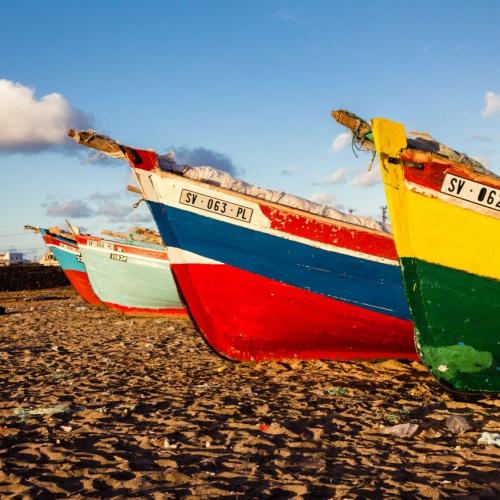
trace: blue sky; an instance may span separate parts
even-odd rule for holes
[[[17,248],[41,253],[42,245],[37,237],[23,234],[23,224],[56,225],[67,217],[91,231],[128,227],[138,222],[149,225],[146,211],[131,212],[132,197],[123,193],[130,176],[125,165],[84,161],[82,150],[59,145],[60,139],[47,139],[52,126],[89,125],[128,144],[165,152],[170,146],[188,152],[198,147],[227,156],[243,178],[257,184],[324,201],[366,215],[377,216],[384,201],[382,186],[365,173],[370,157],[355,158],[348,143],[338,138],[336,152],[331,145],[343,131],[330,117],[330,110],[343,106],[364,117],[385,116],[403,122],[409,130],[426,130],[447,144],[482,159],[494,171],[500,173],[500,2],[494,1],[374,1],[370,2],[310,1],[183,1],[34,2],[22,1],[0,2],[0,78],[8,82],[0,93],[0,214],[0,249]],[[49,113],[66,112],[49,122],[36,104],[54,92],[61,95],[46,102]],[[38,131],[46,138],[36,142]]]

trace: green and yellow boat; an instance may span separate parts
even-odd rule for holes
[[[358,146],[378,152],[383,180],[407,297],[414,322],[416,346],[422,361],[439,381],[452,390],[464,392],[500,392],[500,178],[476,161],[441,144],[426,134],[414,134],[407,136],[403,125],[381,118],[372,119],[371,125],[349,112],[339,110],[331,113],[335,119],[352,130]]]

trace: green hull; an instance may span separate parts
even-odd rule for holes
[[[402,258],[401,261],[406,291],[415,326],[415,334],[417,349],[422,361],[438,380],[454,390],[470,392],[500,392],[500,281],[475,275],[412,258]]]

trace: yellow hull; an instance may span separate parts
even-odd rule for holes
[[[466,199],[457,199],[441,192],[449,171],[456,181],[466,179],[482,181],[485,192],[497,194],[500,190],[500,183],[492,176],[479,178],[475,172],[450,162],[416,164],[402,163],[401,157],[405,158],[406,138],[403,126],[383,119],[374,119],[372,128],[375,147],[379,155],[383,179],[407,296],[414,323],[417,349],[422,360],[438,380],[455,390],[469,392],[500,392],[500,258],[500,213],[489,207],[480,206]],[[474,190],[464,181],[460,193],[464,196]]]
[[[395,242],[400,258],[412,257],[451,268],[486,277],[500,279],[500,219],[460,205],[460,201],[445,199],[446,195],[437,192],[425,194],[415,191],[419,189],[404,182],[401,166],[388,162],[388,156],[398,157],[401,149],[406,147],[406,136],[402,125],[382,119],[373,119],[373,134],[377,150],[388,152],[381,155],[382,174],[391,218],[393,222]],[[390,144],[386,143],[386,137],[390,137]]]

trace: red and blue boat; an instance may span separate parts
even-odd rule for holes
[[[94,305],[100,304],[101,302],[94,292],[89,281],[88,275],[75,239],[73,235],[55,228],[48,229],[31,226],[25,226],[25,228],[39,232],[47,246],[52,253],[71,284],[77,293],[88,303]]]
[[[169,253],[171,268],[192,318],[207,341],[219,353],[234,360],[291,359],[416,358],[412,324],[404,293],[395,247],[391,234],[375,221],[350,216],[286,194],[255,187],[208,167],[197,168],[177,165],[170,156],[160,157],[154,152],[127,147],[92,131],[70,132],[75,141],[129,161]]]

